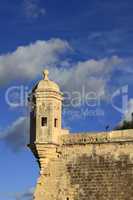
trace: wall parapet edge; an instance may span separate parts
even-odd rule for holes
[[[118,142],[123,142],[132,141],[133,143],[133,129],[128,129],[130,130],[122,130],[106,132],[94,133],[90,133],[86,132],[82,133],[72,133],[68,135],[65,135],[61,136],[61,140],[60,140],[62,145],[77,144],[86,144],[91,143],[89,144],[96,143],[101,143]]]

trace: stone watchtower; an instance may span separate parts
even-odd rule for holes
[[[29,146],[32,151],[37,159],[41,170],[40,174],[46,175],[48,172],[47,168],[47,164],[50,158],[53,158],[56,154],[56,147],[58,146],[59,142],[59,137],[64,134],[68,133],[68,131],[61,128],[62,120],[62,115],[61,117],[62,109],[62,105],[63,95],[60,90],[59,86],[54,82],[50,80],[48,76],[49,74],[48,70],[44,70],[43,75],[43,80],[39,81],[35,86],[33,89],[29,99],[30,103],[32,107],[30,114],[30,142]],[[38,194],[35,193],[35,199],[40,200],[40,195],[38,198]]]
[[[44,143],[48,144],[53,143],[55,144],[58,143],[58,136],[60,135],[61,129],[61,117],[62,103],[63,97],[62,99],[62,94],[60,91],[59,86],[48,78],[48,74],[49,74],[48,70],[43,71],[44,79],[40,81],[39,82],[32,91],[32,97],[33,109],[31,115],[32,120],[31,121],[31,139],[31,143]]]

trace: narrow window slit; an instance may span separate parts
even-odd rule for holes
[[[41,121],[41,125],[42,127],[47,126],[47,117],[42,117]]]
[[[58,119],[56,117],[54,120],[54,127],[57,127]]]

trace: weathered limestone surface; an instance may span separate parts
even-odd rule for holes
[[[85,135],[72,135],[63,137],[64,143],[57,145],[50,146],[45,147],[45,144],[38,145],[38,149],[41,166],[41,174],[37,186],[35,193],[35,200],[54,200],[98,200],[133,200],[133,130],[126,130],[128,131],[118,132],[118,139],[116,136],[117,132],[105,134],[107,136],[106,141],[103,134],[90,135],[88,133],[86,137],[86,142],[81,142],[81,140],[85,141],[84,140]],[[93,137],[96,138],[96,136],[100,139],[96,142],[92,140]],[[119,134],[123,135],[120,139]],[[92,139],[88,142],[89,138]],[[73,142],[71,140],[73,137]],[[69,144],[68,141],[71,141]],[[74,142],[75,137],[75,144]],[[108,138],[109,136],[110,140]]]
[[[61,126],[62,94],[59,89],[58,85],[48,79],[48,72],[44,71],[44,80],[41,80],[32,91],[33,95],[31,99],[33,106],[31,113],[30,145],[29,146],[38,161],[40,168],[40,176],[38,180],[34,195],[34,200],[133,200],[133,130],[105,132],[99,133],[80,133],[70,134],[68,130],[64,130]]]

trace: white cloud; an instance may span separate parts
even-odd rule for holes
[[[89,91],[97,92],[99,96],[100,95],[104,93],[106,89],[107,83],[110,79],[111,72],[115,69],[116,65],[119,65],[121,61],[120,57],[114,56],[110,58],[106,58],[98,60],[90,59],[92,60],[87,60],[83,62],[79,62],[75,64],[70,67],[64,68],[58,68],[56,67],[50,68],[52,77],[55,81],[58,80],[58,81],[65,91],[81,91],[83,86],[84,88],[85,86],[86,92],[91,92]]]
[[[18,80],[32,80],[38,75],[40,75],[42,70],[47,67],[50,71],[50,75],[52,79],[56,81],[60,84],[62,89],[66,91],[80,91],[85,88],[86,92],[92,91],[97,93],[97,95],[103,95],[106,90],[108,82],[111,77],[112,71],[119,67],[122,61],[118,56],[113,56],[109,58],[105,58],[97,60],[93,59],[89,59],[84,61],[80,61],[76,63],[71,63],[69,60],[61,58],[62,53],[65,53],[72,50],[68,42],[60,39],[53,39],[46,41],[36,41],[36,42],[26,46],[22,46],[18,47],[15,51],[4,55],[0,55],[0,83],[3,84],[8,82],[8,81],[20,79]]]
[[[36,19],[41,16],[43,16],[47,13],[46,12],[45,8],[41,7],[39,4],[39,0],[24,0],[24,13],[27,19],[30,20]]]
[[[58,39],[50,39],[52,40],[44,41],[37,41],[27,46],[21,46],[17,48],[14,52],[3,55],[0,55],[0,83],[6,82],[16,79],[31,79],[35,78],[36,75],[40,74],[41,71],[45,66],[50,65],[59,61],[59,56],[68,49],[70,48],[68,43],[65,41]]]
[[[0,135],[0,140],[3,140],[10,149],[14,151],[19,151],[19,150],[27,145],[29,140],[29,119],[26,117],[21,117],[19,118],[10,125],[6,131],[4,131],[4,133]]]

